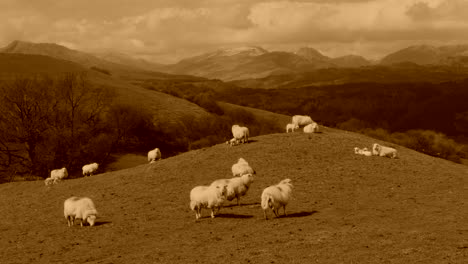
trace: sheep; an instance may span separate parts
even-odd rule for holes
[[[243,143],[248,143],[249,131],[250,130],[246,127],[242,127],[238,125],[233,125],[231,130],[234,138]]]
[[[88,164],[83,166],[82,168],[83,176],[89,176],[94,174],[97,170],[99,166],[99,164],[97,163],[91,163],[93,164]]]
[[[252,174],[245,174],[240,177],[236,177],[229,179],[222,179],[216,180],[209,186],[227,186],[227,190],[226,199],[231,202],[234,198],[237,198],[237,204],[240,205],[240,197],[245,195],[254,179]]]
[[[67,220],[69,228],[73,225],[76,218],[81,218],[81,225],[83,228],[83,223],[89,223],[90,226],[94,226],[97,214],[97,211],[93,202],[90,198],[84,197],[74,197],[67,198],[64,203],[64,215]]]
[[[393,148],[380,145],[376,143],[374,145],[373,143],[372,154],[374,155],[384,157],[397,158],[397,150]]]
[[[267,187],[263,192],[261,196],[261,206],[264,212],[265,221],[268,219],[265,211],[269,208],[272,210],[276,217],[280,216],[279,215],[278,211],[282,206],[284,209],[284,215],[286,216],[285,208],[288,203],[289,202],[293,186],[290,179],[283,179],[279,184]]]
[[[296,124],[290,123],[291,124],[287,124],[286,127],[286,133],[289,133],[289,130],[291,130],[291,132],[294,132],[294,130],[299,128],[300,127]]]
[[[160,148],[156,148],[148,152],[148,162],[152,163],[156,161],[156,160],[160,160],[161,158],[161,153],[159,149]]]
[[[358,154],[366,156],[372,156],[372,152],[367,149],[366,147],[362,149],[355,147],[354,150],[355,154]]]
[[[46,186],[50,185],[54,183],[54,178],[53,180],[50,176],[48,179],[47,177],[44,181],[44,182]]]
[[[235,145],[239,144],[239,141],[235,138],[233,138],[231,139],[225,143],[231,146],[235,146]]]
[[[52,169],[50,178],[52,178],[54,184],[59,182],[63,179],[67,177],[68,177],[68,172],[66,168],[64,167],[60,169],[57,169],[53,170]]]
[[[313,121],[310,116],[296,115],[295,114],[292,118],[292,123],[297,125],[300,126],[304,126],[313,123]]]
[[[255,170],[252,169],[252,168],[245,159],[241,158],[239,158],[238,162],[232,165],[232,168],[231,168],[233,176],[241,176],[244,174],[256,174]]]
[[[196,219],[201,218],[201,208],[211,208],[211,218],[215,218],[215,210],[219,211],[223,204],[226,199],[227,188],[226,184],[222,186],[197,186],[192,189],[190,193],[190,207],[192,211],[195,211],[196,215]]]
[[[319,127],[317,123],[313,122],[313,123],[306,125],[303,130],[304,130],[304,133],[315,133],[319,132]]]

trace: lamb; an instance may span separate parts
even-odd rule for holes
[[[225,143],[231,146],[235,146],[235,145],[239,144],[239,141],[235,138],[233,138],[231,139]]]
[[[256,174],[255,170],[252,169],[252,168],[245,159],[241,158],[240,157],[237,163],[232,165],[232,173],[234,177],[237,176],[241,176],[245,174]]]
[[[160,160],[161,158],[161,153],[159,149],[160,148],[156,148],[148,152],[148,162],[152,163],[156,161],[156,160]]]
[[[227,189],[227,185],[222,186],[197,186],[192,189],[190,193],[190,207],[192,211],[195,211],[196,215],[196,219],[201,218],[201,208],[211,208],[211,217],[214,218],[215,216],[215,210],[219,211],[223,204],[226,199]]]
[[[380,145],[376,143],[374,145],[373,143],[372,154],[374,155],[384,157],[397,158],[397,150],[393,148]]]
[[[89,176],[94,174],[97,170],[99,166],[99,164],[97,163],[91,163],[93,164],[88,164],[83,166],[82,168],[83,176]]]
[[[289,130],[291,130],[291,132],[294,132],[294,130],[299,128],[300,127],[296,124],[290,123],[291,124],[287,124],[286,127],[286,133],[289,133]]]
[[[238,125],[233,125],[231,130],[232,130],[233,137],[239,141],[240,142],[244,143],[248,143],[249,131],[250,130],[246,127],[242,127]]]
[[[314,123],[310,116],[296,115],[295,114],[292,118],[292,123],[297,125],[299,126],[303,126]]]
[[[216,180],[209,186],[227,186],[227,190],[226,199],[231,202],[234,198],[237,198],[237,204],[240,205],[240,197],[245,195],[254,179],[252,174],[245,174],[240,177],[236,177],[229,179],[222,179]]]
[[[68,172],[66,168],[64,167],[60,169],[57,169],[53,170],[52,169],[50,178],[52,178],[54,184],[59,182],[63,179],[67,177],[68,177]]]
[[[355,147],[354,150],[355,154],[358,154],[366,156],[372,156],[372,152],[367,149],[366,147],[362,149]]]
[[[50,185],[54,183],[54,178],[53,180],[50,176],[49,178],[46,178],[44,182],[46,186]]]
[[[272,210],[276,217],[280,216],[279,215],[278,211],[282,206],[284,209],[284,215],[286,215],[285,208],[288,203],[289,202],[293,186],[290,179],[283,179],[279,184],[267,187],[263,192],[261,196],[261,206],[264,212],[265,221],[268,219],[265,211],[269,208]]]
[[[64,215],[67,220],[69,227],[73,225],[76,218],[81,218],[81,225],[83,228],[83,224],[87,222],[90,226],[94,226],[97,214],[97,211],[93,202],[90,198],[84,197],[74,197],[67,198],[64,203]]]
[[[315,133],[319,132],[319,127],[317,123],[313,122],[313,123],[306,125],[303,130],[304,130],[304,133]]]

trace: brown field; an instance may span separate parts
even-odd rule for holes
[[[0,184],[0,209],[2,213],[0,224],[0,263],[465,263],[468,258],[467,183],[468,167],[432,157],[398,146],[400,159],[358,156],[353,153],[353,147],[370,147],[375,140],[358,134],[327,128],[323,133],[307,135],[301,132],[276,134],[254,137],[251,143],[234,147],[221,144],[209,148],[192,151],[156,162],[118,171],[99,174],[91,177],[64,181],[51,187],[45,187],[43,181]],[[194,213],[189,208],[189,192],[195,185],[208,185],[212,180],[231,177],[231,167],[239,157],[244,157],[257,172],[255,181],[239,207],[233,201],[227,203],[216,218],[210,219],[208,210],[202,210],[203,218],[196,222]],[[262,189],[285,178],[291,178],[295,186],[292,200],[287,207],[288,216],[276,218],[268,211],[269,220],[264,220],[259,203]],[[99,212],[97,225],[93,227],[68,226],[63,215],[63,201],[70,196],[88,196],[94,200]]]

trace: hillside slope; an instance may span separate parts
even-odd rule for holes
[[[251,143],[234,147],[221,144],[209,148],[192,151],[157,162],[115,172],[96,175],[92,177],[65,181],[50,188],[45,187],[42,181],[13,183],[0,185],[0,208],[2,212],[0,254],[3,263],[54,262],[93,263],[223,263],[284,263],[463,263],[467,257],[466,193],[468,167],[424,155],[399,146],[400,159],[358,156],[353,153],[353,147],[369,147],[375,140],[358,134],[325,128],[321,134],[285,133],[254,137]],[[257,172],[254,182],[239,208],[231,201],[216,219],[210,219],[208,210],[202,210],[203,218],[197,222],[189,207],[189,191],[196,185],[210,184],[214,179],[231,177],[231,166],[240,157],[245,158]],[[287,208],[288,216],[276,219],[264,220],[259,204],[262,189],[285,178],[291,178],[295,186],[292,200]],[[73,195],[91,197],[95,202],[100,215],[96,227],[68,227],[63,216],[63,201]]]

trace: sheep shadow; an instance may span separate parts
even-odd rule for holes
[[[221,213],[216,215],[217,218],[231,218],[244,219],[251,218],[254,216],[250,215],[235,214],[225,213]]]
[[[319,212],[314,210],[312,211],[303,211],[295,213],[284,215],[280,215],[279,218],[289,218],[304,217],[313,215],[314,214]]]
[[[252,203],[242,203],[239,205],[238,205],[235,203],[230,204],[228,205],[224,205],[223,208],[229,208],[239,206],[241,207],[246,206],[253,206],[260,205],[260,203],[258,202],[254,202]]]
[[[113,223],[110,221],[98,221],[100,222],[95,222],[94,226],[99,226]]]

